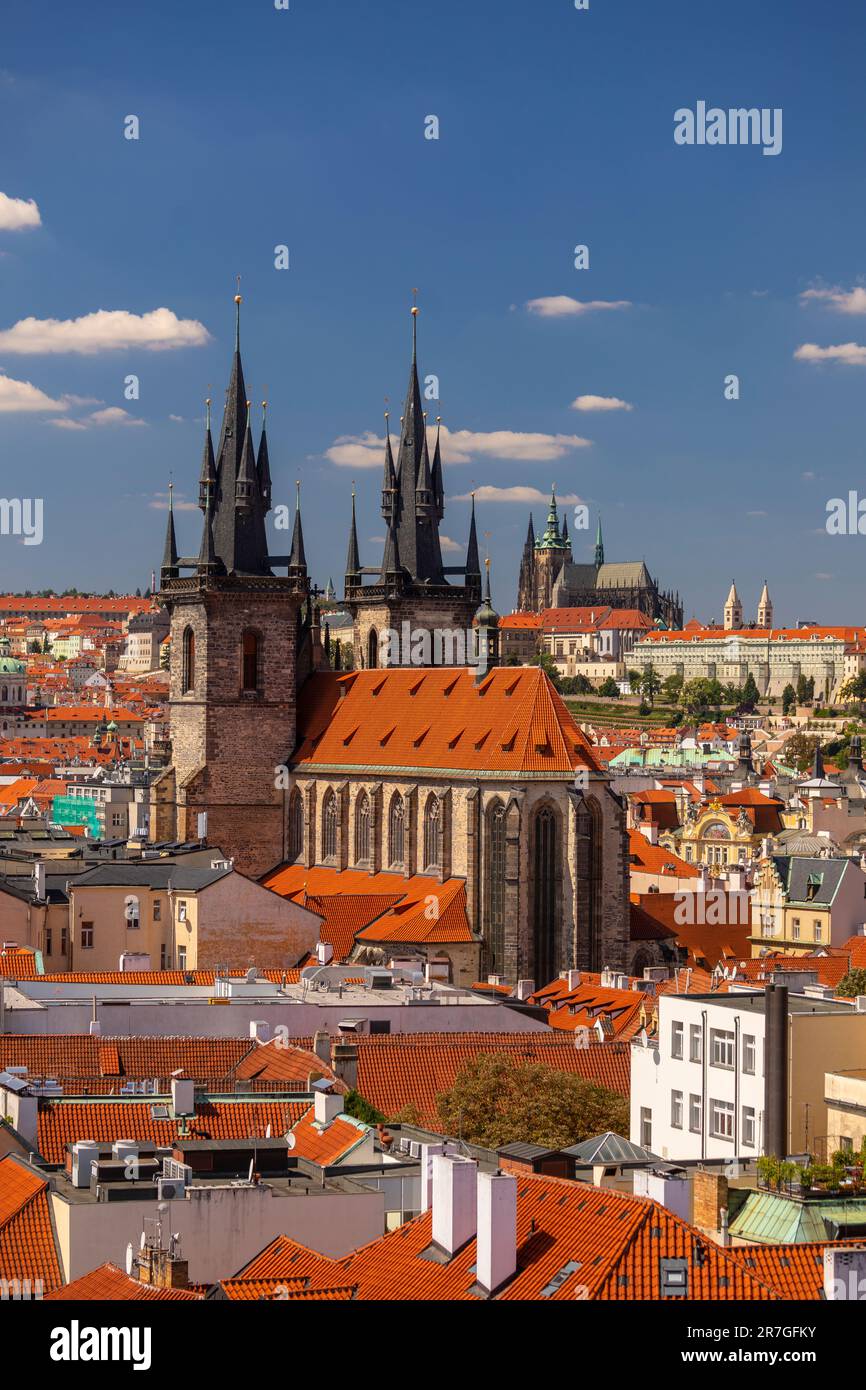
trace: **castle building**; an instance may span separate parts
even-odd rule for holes
[[[565,515],[560,529],[557,499],[553,488],[545,531],[536,540],[531,516],[519,570],[517,612],[538,613],[551,608],[621,608],[639,611],[661,626],[669,628],[682,627],[683,609],[678,594],[660,591],[657,580],[651,577],[644,562],[606,562],[600,519],[597,526],[593,563],[574,563]]]
[[[372,924],[357,949],[393,956],[431,948],[476,956],[481,969],[545,984],[564,968],[624,968],[629,950],[628,848],[624,804],[542,669],[499,666],[499,620],[490,600],[489,572],[483,601],[473,512],[465,565],[443,566],[438,529],[445,503],[438,439],[431,462],[421,404],[413,314],[413,354],[396,467],[386,439],[383,508],[388,530],[382,566],[374,572],[361,567],[353,505],[346,578],[346,601],[353,614],[356,670],[329,670],[308,574],[299,507],[289,556],[269,554],[265,524],[271,489],[266,430],[255,449],[237,334],[231,379],[217,450],[207,423],[200,483],[203,529],[198,555],[180,559],[169,509],[159,598],[171,620],[170,765],[154,786],[151,824],[154,839],[199,839],[205,812],[207,838],[243,872],[259,877],[280,865],[298,892],[315,866],[319,894],[345,893],[345,876],[368,879],[382,899],[376,917],[410,889],[425,906],[407,926],[398,914],[380,940]],[[422,668],[382,657],[381,633],[405,624],[423,634],[458,625],[472,634],[477,661],[432,659]]]
[[[417,306],[412,307],[412,361],[395,466],[387,414],[381,510],[388,530],[380,568],[361,566],[353,499],[345,579],[345,601],[353,620],[354,664],[356,670],[404,664],[454,664],[454,646],[462,639],[464,651],[471,638],[473,617],[481,601],[481,577],[473,503],[465,564],[447,567],[442,560],[439,527],[444,515],[444,486],[438,427],[431,464],[426,417],[422,404],[417,365]],[[430,633],[429,660],[423,660],[426,644],[415,636]],[[400,643],[386,641],[387,634],[400,634]],[[463,584],[450,583],[451,575],[463,577]]]

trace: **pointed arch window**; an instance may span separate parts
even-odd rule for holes
[[[336,796],[333,791],[329,791],[326,796],[323,807],[322,840],[322,860],[336,859],[337,851],[337,803]]]
[[[194,690],[195,680],[195,662],[196,658],[195,645],[195,634],[192,628],[188,626],[184,630],[182,642],[182,692],[186,693]]]
[[[552,808],[544,807],[537,813],[534,829],[534,891],[533,895],[535,960],[535,976],[538,987],[548,984],[558,969],[556,905],[557,857],[557,820]]]
[[[247,691],[256,691],[259,687],[259,636],[253,629],[246,629],[242,635],[242,690]]]
[[[304,827],[304,820],[302,798],[297,788],[291,792],[289,806],[288,829],[288,840],[289,860],[299,860],[303,853]]]
[[[391,803],[389,817],[389,864],[393,866],[402,866],[404,862],[404,802],[399,793],[395,793]]]
[[[369,798],[366,792],[362,792],[356,804],[356,821],[355,832],[356,836],[355,851],[356,863],[367,863],[370,858],[370,829],[371,811]]]
[[[486,935],[493,968],[499,970],[504,960],[505,930],[505,846],[506,814],[504,805],[497,801],[488,812],[488,839],[486,863],[487,876],[486,909]]]
[[[423,842],[424,848],[424,866],[425,870],[441,868],[441,805],[439,800],[435,795],[431,795],[428,799],[425,810]]]
[[[367,645],[367,665],[368,669],[376,669],[378,666],[379,645],[377,632],[375,628],[371,628],[368,634]]]

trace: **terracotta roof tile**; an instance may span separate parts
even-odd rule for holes
[[[63,1279],[50,1212],[47,1181],[37,1172],[10,1154],[0,1160],[0,1280],[29,1280],[32,1288],[41,1280],[43,1291],[47,1292],[59,1286]]]
[[[39,1110],[37,1147],[44,1158],[51,1163],[64,1163],[67,1145],[85,1139],[107,1144],[123,1137],[164,1146],[173,1145],[178,1137],[179,1121],[152,1119],[152,1101],[80,1101],[48,1100]],[[187,1138],[242,1139],[265,1136],[268,1124],[274,1136],[282,1135],[308,1108],[308,1101],[221,1101],[197,1104],[195,1116],[186,1122]]]
[[[292,1127],[295,1143],[292,1154],[323,1166],[338,1162],[364,1141],[370,1130],[368,1126],[345,1115],[336,1116],[327,1126],[320,1126],[315,1119],[315,1109],[312,1105]]]
[[[52,1292],[47,1298],[54,1301],[201,1301],[201,1294],[185,1289],[170,1289],[156,1288],[142,1283],[128,1275],[111,1262],[107,1262],[88,1273]]]

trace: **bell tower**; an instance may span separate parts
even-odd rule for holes
[[[291,556],[269,556],[264,518],[270,509],[271,479],[264,423],[257,452],[253,444],[251,404],[246,395],[240,349],[240,294],[236,296],[235,348],[218,447],[214,454],[208,405],[199,501],[204,523],[197,556],[178,557],[173,511],[169,508],[159,599],[169,611],[171,624],[170,711],[171,765],[154,786],[153,822],[158,837],[170,832],[181,841],[198,839],[205,812],[207,839],[247,874],[258,875],[284,859],[283,785],[276,774],[294,746],[298,663],[313,620],[298,512]],[[287,568],[286,575],[276,575],[273,568]]]

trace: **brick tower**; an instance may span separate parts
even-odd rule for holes
[[[178,558],[172,509],[170,504],[159,598],[169,611],[171,623],[170,712],[171,765],[154,786],[152,820],[155,839],[170,833],[184,841],[200,837],[200,813],[207,812],[206,836],[244,872],[255,876],[284,859],[283,795],[276,773],[294,747],[297,684],[316,661],[318,623],[311,609],[299,506],[290,556],[269,556],[265,520],[271,505],[271,479],[264,419],[257,453],[253,445],[250,403],[246,398],[239,339],[241,295],[237,296],[234,358],[217,453],[213,452],[209,404],[198,501],[204,517],[201,545],[196,558]],[[272,569],[286,567],[286,575],[275,575]]]

